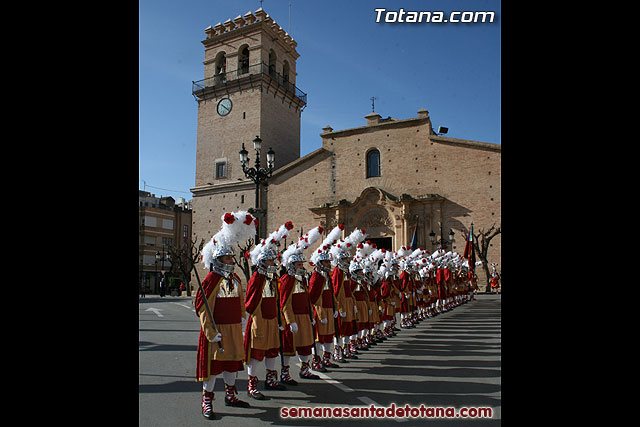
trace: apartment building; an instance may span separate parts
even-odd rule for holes
[[[146,287],[148,293],[159,294],[159,283],[163,275],[168,286],[170,277],[179,277],[179,272],[175,271],[168,256],[168,251],[172,246],[180,247],[191,239],[191,202],[179,197],[177,202],[171,197],[158,197],[146,191],[139,190],[139,276],[138,285]]]

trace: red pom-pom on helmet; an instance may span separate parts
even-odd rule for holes
[[[252,221],[253,221],[253,217],[249,214],[247,214],[244,221],[244,224],[249,225],[251,225]]]
[[[351,243],[347,243],[346,245],[347,249],[349,247],[351,247]]]
[[[318,231],[321,235],[322,234],[324,230],[322,226],[320,226],[318,227]]]
[[[344,225],[342,224],[338,224],[338,228],[341,230],[344,230]]]
[[[294,229],[292,228],[294,227],[291,221],[289,221],[285,223],[285,228],[288,230]]]
[[[246,259],[249,259],[250,258],[250,254],[248,250],[246,251],[245,251],[244,255]]]
[[[359,243],[357,246],[358,249],[362,249],[364,247],[362,243]]]
[[[228,224],[233,224],[234,221],[235,223],[235,218],[233,214],[231,213],[226,213],[224,216],[224,222]]]
[[[361,231],[364,235],[365,234],[365,230],[363,229],[361,229]]]

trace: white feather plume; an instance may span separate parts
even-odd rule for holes
[[[315,249],[310,259],[313,264],[317,264],[317,259],[320,254],[326,252],[330,250],[334,242],[338,241],[342,234],[342,229],[337,225],[327,236],[322,242],[319,247]]]
[[[288,235],[289,229],[287,229],[286,224],[282,224],[277,230],[273,232],[265,239],[261,239],[261,242],[257,245],[251,250],[250,255],[252,265],[258,265],[258,258],[262,252],[275,247],[275,244],[286,238]]]
[[[320,231],[320,227],[315,227],[308,232],[300,238],[297,242],[290,245],[287,248],[283,253],[281,257],[281,264],[285,267],[289,267],[289,258],[294,254],[298,253],[302,253],[312,245],[318,240],[320,239],[322,235]]]
[[[255,218],[246,211],[236,211],[238,212],[226,213],[221,217],[222,221],[221,228],[203,248],[201,252],[204,268],[208,268],[213,261],[213,254],[215,247],[220,245],[233,249],[233,245],[239,242],[244,242],[249,239],[255,237],[256,223]],[[229,215],[233,215],[233,221],[226,222],[225,219]]]

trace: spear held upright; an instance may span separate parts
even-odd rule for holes
[[[212,315],[207,299],[205,292],[203,288],[197,272],[197,268],[194,264],[193,269],[195,273],[198,285],[199,288],[203,296],[203,300],[208,317],[214,329],[217,331],[217,328]],[[217,343],[221,353],[224,353],[224,350],[220,341],[217,342]]]

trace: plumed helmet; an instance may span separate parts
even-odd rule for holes
[[[263,260],[276,259],[277,255],[276,246],[279,242],[287,237],[291,229],[293,229],[293,225],[291,221],[289,221],[282,225],[275,231],[270,234],[266,239],[262,239],[260,243],[253,248],[249,254],[252,265],[264,268]]]
[[[352,257],[351,250],[364,240],[366,236],[364,229],[360,229],[356,228],[353,232],[342,241],[337,242],[330,250],[331,255],[333,256],[332,263],[333,266],[342,265],[343,269],[347,269],[349,265],[349,261]]]
[[[221,217],[222,221],[221,228],[203,248],[201,252],[202,260],[205,269],[212,267],[220,273],[229,273],[233,271],[233,265],[227,265],[221,262],[219,258],[225,255],[234,255],[233,249],[233,245],[239,242],[243,242],[254,237],[257,224],[257,220],[245,211],[237,211],[239,212],[226,213]]]
[[[319,247],[314,251],[310,258],[310,262],[315,266],[321,269],[320,261],[326,260],[330,261],[332,260],[332,256],[330,252],[332,245],[336,243],[340,237],[344,228],[345,227],[341,225],[337,225],[332,231],[328,233],[327,237],[323,240]]]
[[[282,253],[281,262],[284,267],[288,269],[293,266],[293,263],[299,261],[306,261],[306,257],[302,253],[322,237],[323,228],[319,226],[312,229],[307,233],[299,238],[297,242],[288,246],[286,250]]]

